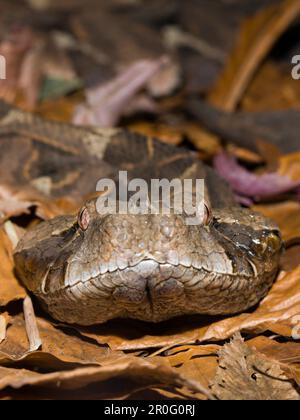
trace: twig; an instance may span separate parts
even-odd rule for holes
[[[23,308],[25,320],[26,330],[30,346],[29,352],[33,352],[38,350],[42,347],[42,343],[39,332],[35,315],[33,305],[30,296],[27,296],[24,300],[23,304]]]
[[[1,343],[5,340],[6,336],[7,322],[4,316],[2,315],[0,315],[0,343]]]
[[[7,221],[4,225],[4,229],[14,249],[16,248],[20,239],[20,236],[15,228],[15,227],[11,221]]]
[[[188,47],[193,49],[198,52],[202,55],[213,60],[223,63],[226,57],[223,51],[210,45],[205,41],[196,37],[189,33],[185,32],[176,26],[167,26],[164,31],[164,37],[167,47],[172,49],[180,47]]]

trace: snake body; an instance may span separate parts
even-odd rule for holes
[[[184,214],[138,215],[99,214],[96,210],[96,201],[89,199],[77,215],[61,216],[41,223],[26,233],[19,243],[14,255],[16,270],[20,279],[54,318],[67,323],[85,325],[99,324],[114,318],[132,318],[145,321],[158,322],[182,315],[194,314],[227,315],[245,311],[257,304],[267,293],[276,277],[282,246],[280,232],[274,223],[260,215],[238,206],[229,188],[214,172],[200,161],[195,153],[121,130],[96,130],[74,127],[44,120],[14,109],[0,107],[0,132],[3,150],[9,150],[14,141],[22,145],[20,162],[26,173],[18,170],[18,183],[28,183],[36,187],[46,178],[50,187],[46,192],[50,197],[73,196],[82,200],[85,194],[95,191],[96,182],[103,177],[115,178],[120,170],[127,170],[130,178],[155,179],[205,179],[212,210],[211,223],[195,226],[187,225]],[[0,173],[12,180],[10,167]],[[0,160],[0,172],[4,162]]]

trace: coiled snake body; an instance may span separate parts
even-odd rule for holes
[[[55,197],[69,195],[81,201],[85,194],[95,191],[96,182],[103,177],[115,177],[120,169],[127,170],[130,177],[147,179],[205,178],[212,209],[212,220],[208,225],[192,226],[185,224],[185,215],[101,215],[97,213],[94,200],[89,200],[77,216],[63,216],[44,222],[27,232],[18,245],[14,256],[17,273],[27,288],[36,295],[50,314],[60,321],[85,325],[101,323],[117,317],[156,322],[187,314],[227,315],[244,311],[255,305],[266,295],[276,276],[282,244],[277,226],[264,217],[237,206],[230,190],[211,169],[203,165],[194,153],[120,130],[91,130],[45,121],[24,112],[3,108],[0,123],[0,132],[3,152],[18,144],[21,155],[19,159],[27,173],[18,171],[18,182],[39,188],[46,183],[48,196]],[[0,175],[11,181],[12,174],[7,166]],[[0,156],[0,169],[5,164]]]

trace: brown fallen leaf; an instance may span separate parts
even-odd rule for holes
[[[221,151],[221,142],[219,138],[215,135],[206,130],[198,124],[189,122],[185,124],[183,128],[182,127],[183,132],[188,139],[201,154],[203,154],[203,158],[211,158],[216,154]]]
[[[233,144],[229,144],[226,148],[229,154],[233,156],[239,160],[252,164],[262,164],[265,162],[261,155],[252,151],[236,146]],[[218,152],[222,151],[219,148]]]
[[[289,176],[292,180],[296,181],[300,181],[300,152],[295,152],[297,153],[293,153],[281,156],[279,160],[279,164],[278,173],[281,175],[285,176]]]
[[[44,101],[40,103],[36,110],[37,114],[46,119],[68,123],[71,121],[76,107],[80,105],[85,99],[83,90],[73,94],[63,97],[53,99],[49,99]]]
[[[0,268],[0,307],[5,306],[11,302],[17,300],[26,298],[26,291],[20,284],[16,278],[14,272],[14,265],[12,255],[13,250],[12,245],[6,234],[3,229],[0,229],[0,259],[1,263]]]
[[[175,367],[184,375],[189,378],[197,381],[204,385],[207,389],[215,376],[218,364],[217,363],[217,356],[218,352],[221,348],[221,346],[215,345],[190,345],[188,346],[177,346],[170,350],[165,352],[164,354],[171,366]],[[188,390],[182,390],[182,393],[189,398],[194,398]],[[202,397],[197,394],[198,399]]]
[[[8,387],[19,389],[25,386],[42,386],[55,387],[59,386],[59,389],[75,390],[80,389],[92,384],[99,384],[102,382],[116,378],[120,379],[125,377],[136,382],[137,388],[159,386],[169,386],[177,388],[186,387],[195,392],[203,393],[207,398],[214,399],[210,392],[198,382],[188,379],[159,358],[151,361],[140,358],[125,355],[109,364],[99,367],[90,367],[80,368],[69,371],[56,372],[48,374],[42,374],[23,369],[17,369],[0,367],[0,391]]]
[[[300,4],[298,0],[285,0],[278,4],[272,5],[259,12],[244,23],[238,37],[239,41],[228,62],[218,82],[210,95],[210,102],[216,106],[227,111],[231,111],[235,110],[251,80],[255,71],[269,52],[274,44],[295,19],[300,15]]]
[[[298,363],[300,360],[300,343],[296,341],[292,341],[282,342],[280,340],[276,341],[276,337],[271,338],[264,336],[257,336],[257,337],[250,339],[246,342],[247,345],[263,354],[269,358],[272,358],[277,361],[284,364],[293,363]]]
[[[286,272],[293,271],[300,263],[300,248],[299,241],[300,243],[300,238],[298,238],[296,244],[291,245],[286,249],[281,258],[280,262],[280,266],[282,270]]]
[[[0,185],[0,216],[2,220],[8,219],[14,216],[18,216],[22,214],[27,214],[30,212],[30,208],[36,204],[24,196],[23,192],[19,193],[15,192],[10,188],[8,186]]]
[[[175,127],[171,127],[167,125],[161,124],[153,124],[146,122],[139,122],[132,124],[128,127],[131,131],[147,136],[156,138],[169,144],[178,145],[183,142],[183,136],[181,132]]]
[[[263,64],[250,84],[241,103],[241,107],[244,111],[255,112],[269,110],[278,110],[292,108],[298,108],[300,105],[300,84],[291,77],[290,71],[283,71],[280,66],[269,60]],[[274,89],[274,86],[280,86],[280,89]]]
[[[279,227],[284,240],[290,244],[297,242],[300,237],[300,205],[298,202],[290,201],[286,201],[281,203],[263,204],[253,206],[253,210],[257,211],[268,217],[272,219],[277,223]]]
[[[237,333],[230,344],[226,344],[219,352],[219,367],[211,388],[215,395],[222,400],[299,400],[300,396],[288,379],[281,368],[279,363],[273,362],[269,360],[256,351],[250,349],[244,342],[241,336]]]
[[[285,373],[290,379],[295,380],[299,385],[300,381],[300,343],[295,341],[282,342],[278,342],[269,338],[263,336],[259,336],[248,341],[247,345],[254,349],[258,351],[269,359],[278,362]]]
[[[80,204],[73,200],[67,197],[62,199],[50,200],[46,194],[40,193],[35,189],[31,187],[23,187],[18,190],[14,187],[2,184],[0,187],[0,221],[2,222],[13,217],[29,214],[34,207],[36,216],[44,220],[52,218],[58,215],[75,212]],[[42,180],[40,179],[34,184],[38,190],[42,190],[43,184],[47,184],[47,180]]]
[[[41,351],[30,352],[25,323],[23,316],[19,315],[12,318],[7,329],[7,337],[0,345],[0,365],[13,366],[22,361],[22,365],[31,368],[36,368],[56,371],[89,365],[101,365],[106,362],[112,363],[115,359],[120,357],[121,353],[109,351],[107,347],[86,341],[56,329],[51,323],[41,318],[37,318],[37,323],[41,339],[43,346]]]

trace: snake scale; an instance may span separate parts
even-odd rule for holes
[[[1,144],[0,175],[5,182],[31,186],[54,198],[70,195],[81,203],[88,194],[95,191],[96,182],[104,177],[116,178],[119,170],[127,170],[131,178],[142,178],[146,180],[184,178],[205,179],[212,210],[212,217],[209,223],[197,226],[186,225],[184,215],[139,215],[97,214],[95,200],[89,198],[77,215],[61,216],[41,223],[28,231],[20,241],[14,255],[16,271],[21,281],[40,301],[45,309],[56,319],[70,324],[91,325],[101,323],[114,318],[131,318],[153,322],[167,320],[176,316],[192,314],[227,315],[245,311],[257,304],[268,292],[277,274],[282,245],[280,232],[274,223],[260,215],[238,206],[230,189],[213,171],[199,160],[196,153],[122,130],[111,130],[82,128],[48,121],[2,104],[0,108],[0,140]],[[17,164],[14,157],[18,149]]]

